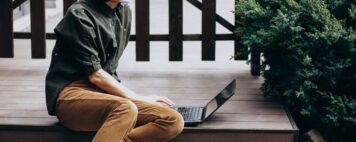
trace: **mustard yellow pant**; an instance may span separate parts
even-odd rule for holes
[[[98,131],[92,141],[95,142],[164,142],[172,139],[182,132],[184,125],[183,119],[181,115],[170,108],[157,105],[136,100],[131,100],[111,95],[99,90],[93,85],[85,81],[76,81],[66,86],[62,91],[61,91],[57,100],[57,104],[56,115],[60,122],[66,127],[75,131]]]

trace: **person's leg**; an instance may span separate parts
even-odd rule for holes
[[[121,142],[123,141],[128,142],[132,140],[126,138],[127,135],[132,129],[134,127],[137,116],[138,111],[136,105],[129,100],[111,95],[98,92],[94,89],[82,87],[65,87],[61,92],[57,101],[57,116],[61,123],[68,128],[75,131],[97,131],[97,132],[92,142]]]
[[[172,139],[182,132],[184,125],[184,121],[182,117],[179,113],[174,110],[170,109],[169,107],[165,107],[144,102],[143,101],[133,100],[133,103],[135,103],[138,109],[138,115],[137,119],[136,126],[129,134],[128,137],[135,142],[165,142]]]

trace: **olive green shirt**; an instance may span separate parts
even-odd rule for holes
[[[66,14],[54,30],[57,38],[55,46],[53,50],[51,62],[46,78],[46,100],[48,112],[51,115],[55,115],[56,106],[56,102],[59,92],[69,83],[75,80],[82,79],[88,79],[89,75],[100,69],[102,69],[106,71],[119,81],[120,81],[116,72],[118,65],[118,61],[122,54],[128,42],[131,25],[131,11],[128,5],[120,5],[116,8],[114,10],[104,3],[104,0],[80,0],[72,5],[68,10]]]

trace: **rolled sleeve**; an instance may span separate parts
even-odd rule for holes
[[[57,37],[57,41],[64,42],[67,46],[66,48],[70,53],[74,60],[78,66],[79,70],[86,75],[90,75],[94,72],[102,68],[101,65],[100,59],[98,55],[98,48],[95,43],[96,36],[93,23],[87,15],[87,11],[84,9],[77,9],[71,8],[73,9],[69,9],[67,13],[63,19],[58,25],[55,30],[56,35]]]

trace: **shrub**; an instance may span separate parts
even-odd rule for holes
[[[296,117],[300,127],[305,130],[312,128],[318,129],[324,137],[331,141],[342,141],[355,140],[356,128],[356,36],[356,32],[352,29],[356,27],[356,1],[352,0],[241,0],[236,6],[236,13],[238,17],[238,28],[235,33],[241,38],[241,43],[252,51],[257,51],[261,52],[264,58],[262,72],[265,79],[262,88],[265,95],[273,95],[284,101],[289,107]]]

